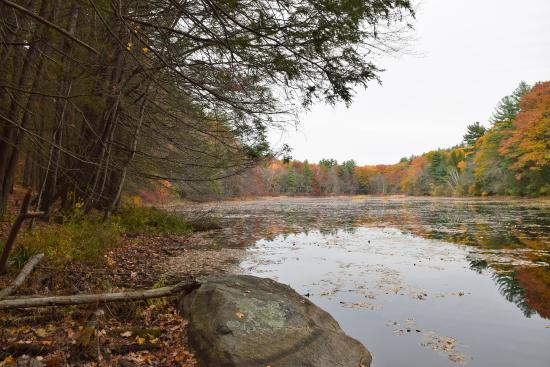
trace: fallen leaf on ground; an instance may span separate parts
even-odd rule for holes
[[[14,362],[14,358],[11,356],[7,356],[0,364],[2,366],[12,365]]]

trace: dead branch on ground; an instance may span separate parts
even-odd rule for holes
[[[189,282],[183,282],[170,286],[155,289],[127,291],[114,293],[92,294],[28,298],[23,298],[0,300],[0,310],[54,306],[82,305],[83,304],[96,304],[112,302],[121,302],[159,298],[174,295],[179,293],[183,294],[187,294],[200,287],[200,283],[194,281]]]
[[[45,254],[41,253],[31,257],[29,261],[25,265],[20,272],[13,282],[7,287],[0,291],[0,300],[5,298],[13,294],[24,282],[33,270],[37,264],[41,261]]]

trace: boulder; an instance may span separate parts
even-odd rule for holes
[[[296,292],[290,287],[269,279],[245,275],[220,275],[205,277],[199,280],[203,286],[181,299],[179,309],[189,321],[188,337],[190,345],[203,367],[368,367],[371,363],[371,354],[361,343],[345,334],[335,320],[330,315]]]

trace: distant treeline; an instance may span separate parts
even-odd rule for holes
[[[359,166],[352,160],[339,163],[333,159],[323,159],[317,164],[295,161],[287,162],[276,160],[250,170],[246,174],[216,183],[207,189],[210,193],[224,196],[247,195],[277,195],[281,194],[300,195],[365,194],[451,195],[522,195],[535,196],[550,195],[550,82],[537,83],[533,88],[522,82],[512,94],[503,98],[497,106],[487,128],[478,122],[468,126],[461,144],[451,148],[431,151],[421,155],[401,159],[397,164]]]

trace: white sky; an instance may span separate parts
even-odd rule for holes
[[[531,83],[550,80],[550,0],[422,0],[415,24],[414,42],[410,48],[417,55],[406,55],[382,61],[378,66],[387,70],[382,75],[382,87],[374,83],[366,90],[358,90],[353,104],[348,109],[343,105],[332,107],[317,103],[302,119],[298,130],[271,132],[270,140],[276,145],[286,143],[293,147],[293,159],[316,162],[323,158],[334,158],[338,160],[355,159],[358,164],[396,163],[403,156],[417,155],[433,149],[450,147],[460,142],[468,124],[479,120],[485,125],[498,101],[513,90],[521,80]]]

